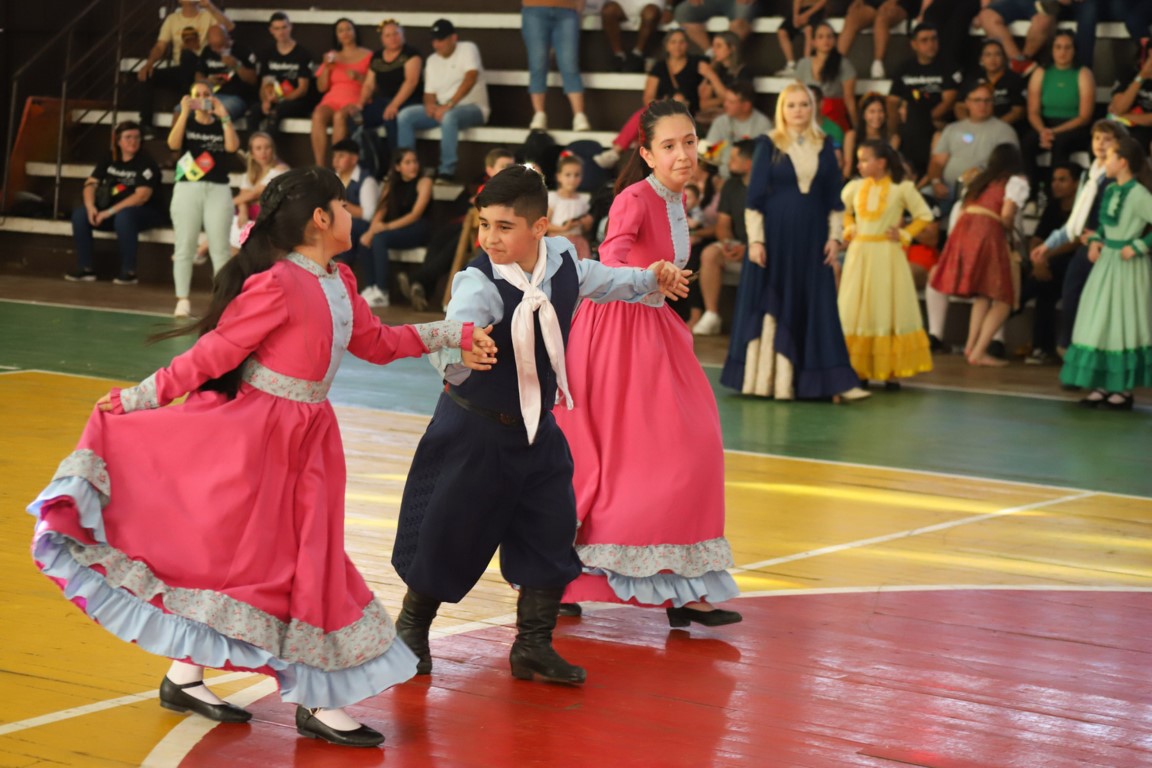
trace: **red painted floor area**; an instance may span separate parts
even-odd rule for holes
[[[295,737],[291,707],[270,696],[252,707],[257,719],[251,726],[218,726],[181,764],[187,768],[224,765],[365,766],[460,768],[643,766],[702,768],[710,766],[841,768],[848,766],[921,766],[933,768],[1136,768],[1152,762],[1152,592],[962,590],[776,596],[740,599],[735,605],[746,616],[743,624],[715,629],[669,630],[662,612],[638,609],[595,610],[580,620],[561,619],[556,645],[564,656],[587,667],[589,682],[582,690],[513,680],[506,660],[512,629],[495,628],[433,641],[434,674],[397,687],[353,709],[353,714],[387,733],[384,749],[352,750]]]

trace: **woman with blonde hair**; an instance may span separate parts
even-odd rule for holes
[[[249,136],[247,167],[238,192],[233,198],[235,209],[230,236],[230,245],[234,254],[241,248],[240,233],[249,222],[255,220],[259,213],[259,200],[267,184],[274,178],[289,170],[289,166],[279,159],[274,139],[267,132],[257,131]]]
[[[839,317],[833,267],[841,250],[841,169],[831,140],[818,128],[813,96],[806,86],[797,81],[784,88],[777,101],[774,130],[758,141],[748,185],[746,219],[749,246],[739,284],[730,347],[721,378],[723,384],[743,393],[782,400],[805,399],[855,400],[868,396],[851,365]]]

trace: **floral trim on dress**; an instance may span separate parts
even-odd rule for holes
[[[242,366],[241,379],[254,388],[271,395],[299,402],[312,403],[320,403],[326,399],[331,385],[331,380],[314,381],[297,378],[273,371],[250,357]]]
[[[331,262],[327,270],[314,261],[296,252],[291,252],[283,259],[303,268],[319,278],[338,278],[339,274],[335,262]]]
[[[113,588],[126,590],[142,601],[150,602],[159,595],[165,608],[173,613],[203,624],[223,635],[243,641],[262,649],[287,662],[302,663],[328,672],[357,666],[385,652],[395,639],[395,630],[390,618],[376,599],[370,602],[357,622],[327,634],[323,629],[295,619],[288,624],[253,606],[217,592],[171,587],[159,579],[144,562],[130,558],[123,552],[108,545],[87,546],[68,539],[66,547],[74,562],[91,569],[94,565],[102,567],[105,581]]]
[[[575,550],[586,569],[600,569],[631,577],[647,577],[663,572],[667,572],[686,577],[699,577],[710,572],[723,571],[733,566],[734,562],[730,546],[725,537],[719,537],[714,539],[687,545],[665,544],[638,546],[607,544],[577,545]]]
[[[447,348],[462,348],[465,326],[470,326],[474,324],[451,320],[444,320],[435,322],[413,325],[425,346],[431,353]],[[470,343],[466,349],[471,348]]]
[[[652,189],[665,201],[670,228],[671,237],[673,248],[673,261],[677,267],[683,269],[687,263],[690,255],[690,235],[687,220],[687,214],[684,208],[683,194],[674,192],[657,180],[654,174],[648,174],[647,180]]]
[[[90,449],[82,449],[73,452],[61,462],[52,480],[54,481],[71,477],[79,477],[86,481],[98,491],[102,505],[108,505],[111,496],[110,481],[105,461],[100,456]]]
[[[155,380],[157,374],[153,373],[136,386],[120,390],[119,397],[124,413],[146,409],[155,409],[160,407]]]

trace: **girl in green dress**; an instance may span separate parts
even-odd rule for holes
[[[1152,266],[1149,262],[1152,239],[1149,228],[1152,223],[1152,170],[1139,143],[1127,136],[1109,150],[1105,160],[1105,174],[1116,181],[1105,190],[1100,211],[1101,228],[1089,239],[1089,258],[1095,265],[1086,285],[1061,374],[1062,383],[1093,389],[1081,402],[1085,406],[1127,411],[1133,407],[1132,389],[1152,385],[1152,315],[1149,308],[1152,289]]]

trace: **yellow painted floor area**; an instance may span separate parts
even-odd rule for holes
[[[1152,499],[731,452],[727,455],[728,535],[736,555],[738,584],[747,592],[918,586],[986,585],[1152,589]],[[58,462],[71,451],[95,400],[116,382],[25,371],[0,376],[0,565],[5,575],[0,590],[0,766],[140,766],[159,744],[148,765],[173,765],[182,751],[163,739],[186,720],[158,707],[154,693],[168,662],[119,641],[92,623],[33,567],[28,550],[34,520],[22,510],[50,480]],[[427,417],[344,408],[338,409],[348,458],[347,549],[393,616],[399,607],[403,587],[388,564],[404,478]],[[458,606],[445,606],[435,628],[442,635],[481,623],[505,623],[514,609],[514,595],[493,567],[475,591]],[[260,676],[230,676],[217,689],[228,695],[266,682]],[[113,706],[68,717],[67,710],[111,702]],[[138,693],[145,699],[115,702]],[[31,718],[55,719],[40,725]]]

